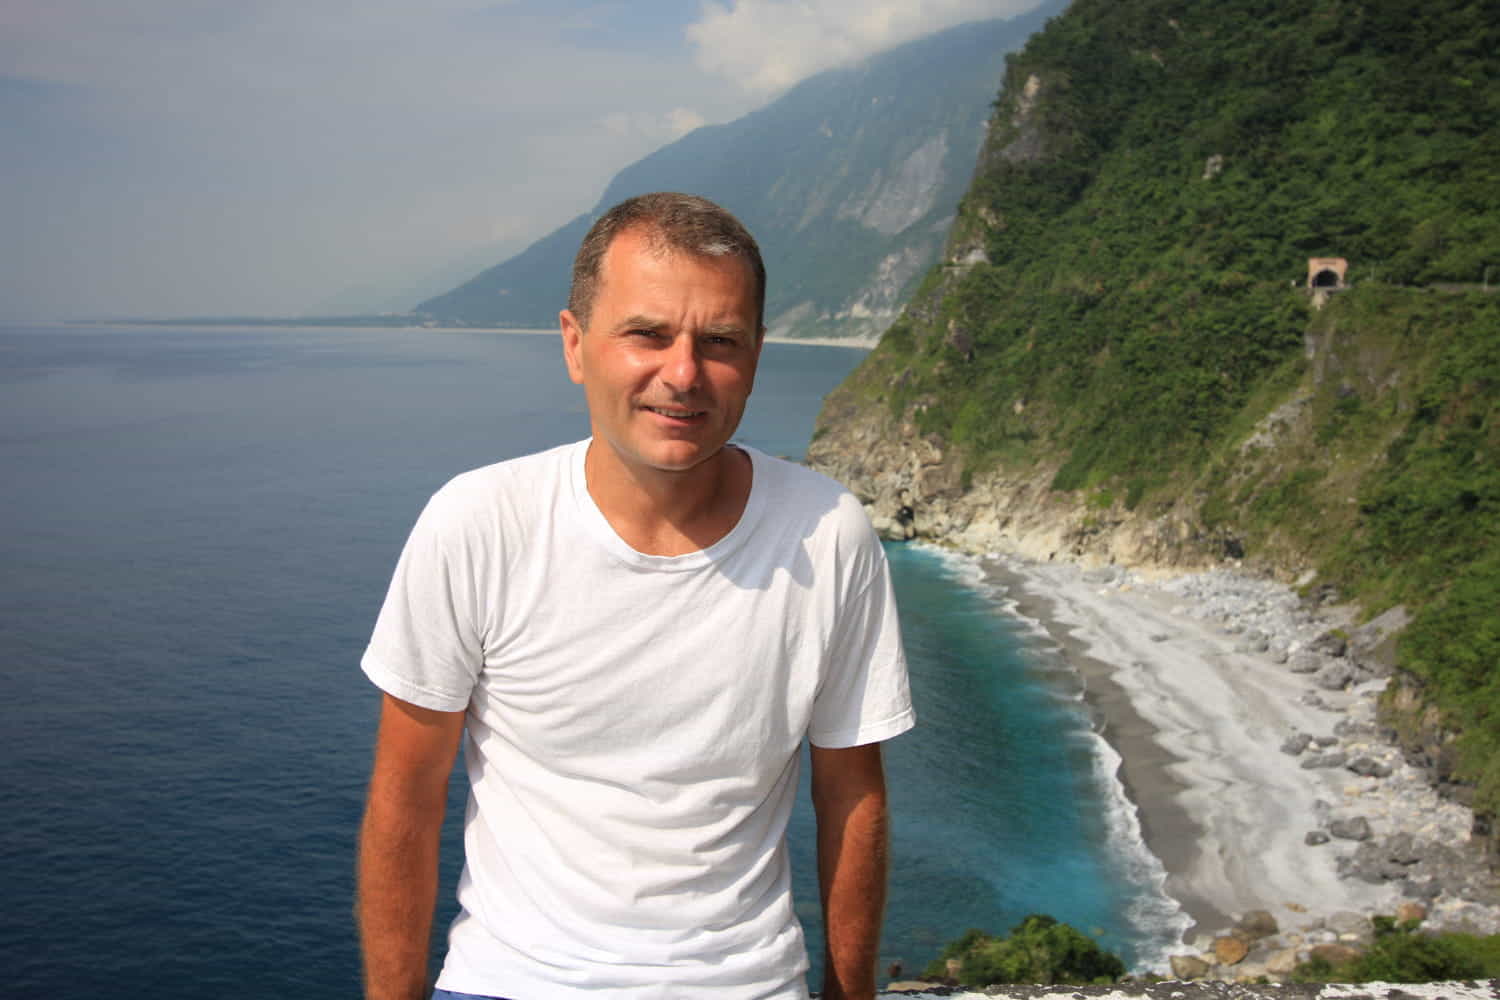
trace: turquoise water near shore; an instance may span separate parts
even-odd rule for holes
[[[566,379],[552,338],[475,332],[0,327],[0,567],[0,755],[0,808],[8,819],[0,838],[0,953],[9,989],[118,996],[354,994],[358,962],[350,915],[353,847],[377,699],[356,666],[401,541],[428,494],[456,471],[586,435],[582,396]],[[1137,960],[1159,951],[1170,915],[1116,782],[1109,750],[1095,736],[1075,679],[986,585],[971,562],[917,547],[890,548],[912,665],[920,728],[889,744],[894,861],[884,957],[916,970],[970,925],[1002,930],[1032,911],[1053,912]],[[821,397],[860,359],[858,350],[768,344],[741,439],[772,453],[801,456]],[[790,832],[803,920],[818,934],[808,809],[800,808]],[[460,845],[454,828],[443,853],[446,886],[455,881]],[[461,811],[458,779],[449,817]]]

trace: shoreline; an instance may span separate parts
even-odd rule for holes
[[[1413,900],[1424,904],[1427,929],[1500,933],[1500,892],[1477,850],[1468,849],[1473,814],[1460,804],[1440,799],[1422,774],[1381,738],[1374,705],[1385,679],[1365,676],[1359,663],[1315,652],[1340,616],[1305,606],[1289,588],[1227,569],[1147,578],[1115,567],[1088,569],[1071,563],[1039,563],[992,552],[976,559],[987,580],[1012,604],[1014,613],[1037,626],[1081,680],[1100,735],[1121,758],[1115,776],[1135,810],[1143,841],[1166,870],[1165,890],[1193,923],[1164,953],[1212,956],[1213,941],[1250,911],[1265,910],[1280,930],[1261,945],[1262,970],[1270,948],[1291,955],[1321,943],[1350,941],[1351,918],[1367,919]],[[1351,665],[1345,684],[1321,683],[1306,666],[1315,659],[1319,667]],[[1217,967],[1225,978],[1252,973],[1250,963]],[[1393,866],[1384,847],[1393,843],[1411,855]],[[1370,774],[1350,769],[1371,761]]]
[[[1126,690],[1112,679],[1113,667],[1090,654],[1087,642],[1059,620],[1056,601],[1013,566],[990,559],[981,563],[990,582],[997,583],[1013,605],[1015,613],[1037,625],[1057,647],[1064,661],[1082,677],[1085,702],[1099,722],[1098,733],[1122,759],[1116,774],[1130,802],[1134,805],[1143,840],[1169,874],[1189,868],[1195,858],[1194,842],[1200,828],[1178,798],[1188,786],[1167,769],[1177,760],[1156,741],[1156,731],[1137,711]],[[1189,892],[1170,893],[1196,926],[1226,926],[1231,916]]]

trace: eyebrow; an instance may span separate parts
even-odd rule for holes
[[[643,314],[635,314],[618,323],[615,329],[621,331],[636,329],[661,330],[671,325],[664,319]],[[711,336],[730,335],[746,335],[746,329],[743,325],[731,322],[709,324],[699,331],[699,335]]]
[[[745,335],[747,329],[740,324],[730,322],[711,324],[703,328],[701,334],[710,336],[731,335]]]
[[[616,325],[617,330],[643,329],[658,330],[668,325],[664,319],[640,314],[636,314],[626,318]]]

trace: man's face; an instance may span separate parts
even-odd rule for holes
[[[561,315],[565,357],[571,379],[584,386],[595,443],[607,445],[618,460],[632,469],[684,473],[715,457],[736,429],[752,387],[760,349],[754,280],[750,265],[738,258],[713,258],[653,249],[638,229],[619,233],[606,252],[586,332],[566,309]]]

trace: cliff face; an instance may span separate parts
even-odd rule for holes
[[[1500,807],[1500,567],[1500,248],[1500,216],[1493,210],[1500,149],[1500,27],[1477,2],[1260,4],[1249,0],[1078,0],[1009,61],[1004,87],[943,255],[875,351],[827,401],[808,460],[851,485],[885,533],[1051,558],[1181,569],[1228,561],[1358,603],[1371,615],[1401,602],[1415,615],[1398,653],[1420,695],[1391,700],[1398,728],[1414,733],[1414,755],[1442,743],[1442,770],[1474,790],[1482,810]],[[1345,258],[1349,288],[1309,291],[1308,258]],[[1434,705],[1440,720],[1416,723]]]
[[[1065,559],[1090,565],[1113,564],[1146,568],[1197,568],[1215,562],[1215,546],[1191,512],[1168,511],[1149,518],[1128,512],[1098,511],[1076,495],[1051,489],[1055,468],[1045,464],[1019,471],[993,467],[976,474],[967,471],[963,454],[934,434],[923,435],[914,424],[830,399],[822,414],[828,430],[809,447],[807,462],[847,485],[864,502],[877,530],[889,540],[933,540],[975,553],[1006,552],[1037,560]]]

